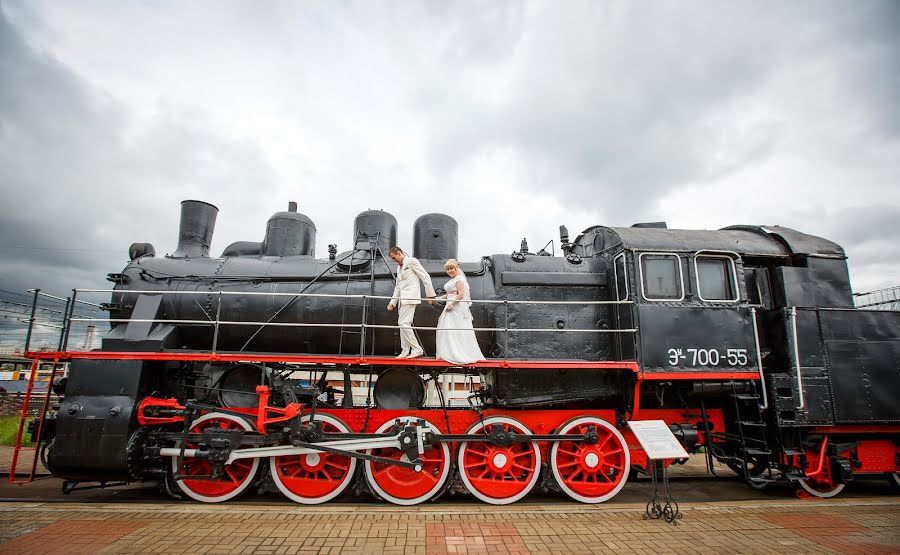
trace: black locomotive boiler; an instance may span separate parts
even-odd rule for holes
[[[538,486],[590,504],[605,501],[620,492],[632,470],[648,471],[648,459],[625,423],[631,420],[664,420],[688,450],[725,463],[756,488],[783,478],[814,496],[834,496],[859,474],[878,473],[900,486],[900,313],[854,309],[844,250],[830,241],[780,226],[734,226],[715,231],[673,230],[660,223],[621,228],[593,226],[571,240],[561,226],[560,256],[521,249],[461,264],[471,286],[475,332],[487,360],[459,367],[434,359],[400,359],[396,316],[384,310],[393,288],[395,266],[386,255],[397,242],[397,219],[382,210],[357,215],[351,247],[316,258],[316,226],[293,205],[269,219],[262,242],[234,242],[217,258],[208,252],[218,211],[210,203],[184,201],[177,249],[161,257],[149,243],[133,243],[128,266],[108,278],[116,284],[104,304],[110,328],[98,350],[29,354],[72,361],[60,405],[37,426],[50,471],[68,483],[159,480],[171,493],[206,502],[227,501],[252,487],[277,491],[299,503],[323,503],[353,488],[397,504],[411,505],[452,493],[469,493],[490,504],[512,503]],[[411,254],[420,259],[438,288],[444,281],[443,261],[457,257],[458,225],[449,215],[427,214],[415,221]],[[433,353],[438,310],[422,305],[415,322],[426,351]]]

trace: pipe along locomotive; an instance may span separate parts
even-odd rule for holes
[[[66,380],[55,385],[63,400],[39,427],[46,465],[70,492],[77,483],[158,481],[169,493],[203,502],[224,502],[251,488],[280,492],[299,504],[323,503],[351,490],[407,506],[452,493],[469,493],[490,504],[512,503],[536,487],[591,504],[615,497],[633,472],[648,472],[648,459],[625,423],[630,420],[664,420],[686,449],[727,465],[755,489],[785,479],[812,496],[832,497],[858,474],[882,474],[895,486],[900,486],[900,313],[854,309],[844,250],[835,243],[784,227],[738,225],[715,231],[673,230],[659,222],[624,228],[593,226],[571,241],[561,225],[561,256],[521,249],[461,265],[472,288],[474,327],[487,360],[457,368],[436,359],[394,359],[400,348],[396,315],[385,310],[397,270],[385,255],[397,242],[397,220],[385,211],[369,210],[356,217],[352,248],[341,253],[331,244],[326,258],[315,257],[316,226],[292,204],[270,218],[262,242],[234,242],[216,259],[209,250],[218,209],[201,201],[183,201],[177,250],[161,257],[149,243],[133,243],[125,270],[108,276],[115,285],[105,309],[111,326],[99,350],[57,353],[71,364]],[[446,214],[428,214],[415,221],[412,253],[440,285],[445,259],[457,257],[458,224]],[[438,307],[421,304],[415,322],[425,350],[433,354]],[[471,379],[466,405],[450,406],[440,386],[448,372]],[[352,397],[354,375],[365,383],[365,403]],[[428,387],[435,387],[439,402],[425,404]]]

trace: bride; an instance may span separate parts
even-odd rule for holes
[[[458,261],[454,259],[449,259],[444,266],[446,272],[452,278],[443,286],[447,293],[442,297],[448,301],[438,321],[438,328],[436,334],[436,357],[455,364],[467,364],[485,359],[477,342],[472,323],[473,319],[469,306],[471,302],[471,292],[464,273],[460,269]]]

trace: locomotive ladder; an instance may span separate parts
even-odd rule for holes
[[[748,392],[739,392],[736,381],[730,380],[731,392],[728,396],[732,402],[737,433],[732,433],[711,431],[710,425],[706,415],[705,403],[701,400],[701,410],[703,417],[703,424],[707,438],[706,450],[707,470],[719,477],[713,466],[713,459],[722,460],[749,485],[755,489],[762,489],[775,480],[772,474],[771,452],[766,435],[766,424],[763,419],[760,403],[761,398],[755,381],[748,381],[751,388]],[[718,447],[712,442],[715,439],[734,449]]]
[[[759,404],[760,398],[756,390],[756,382],[751,382],[753,390],[749,393],[738,393],[735,383],[732,379],[731,384],[732,392],[730,396],[732,398],[740,441],[739,453],[742,460],[742,476],[751,487],[759,488],[764,487],[775,481],[772,475],[770,457],[772,453],[768,446],[766,435],[766,425],[763,419]],[[765,466],[763,472],[751,473],[750,459],[757,461]],[[764,472],[768,473],[766,477],[761,476]]]
[[[43,427],[46,420],[46,415],[49,408],[52,394],[52,387],[60,365],[60,358],[56,355],[52,360],[51,372],[45,388],[43,382],[36,379],[42,365],[42,359],[34,358],[32,362],[28,384],[22,406],[13,454],[9,472],[9,481],[19,484],[34,481],[42,446]],[[34,446],[23,446],[23,437],[26,432],[26,426],[33,397],[39,399],[43,398],[40,407],[39,418],[33,421],[33,429],[27,431],[32,434]],[[19,458],[24,451],[33,453],[30,468],[27,473],[27,480],[16,480]]]

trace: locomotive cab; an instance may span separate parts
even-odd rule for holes
[[[744,241],[743,232],[737,234],[708,231],[672,230],[658,227],[622,228],[593,227],[576,240],[576,251],[586,256],[601,256],[610,260],[613,294],[617,300],[632,303],[617,305],[617,328],[636,328],[640,330],[633,338],[619,337],[617,342],[618,356],[625,360],[636,360],[643,371],[649,373],[694,373],[698,375],[758,371],[757,317],[755,308],[749,303],[743,277],[743,254],[767,254],[771,252],[758,247],[748,250],[760,241]]]

